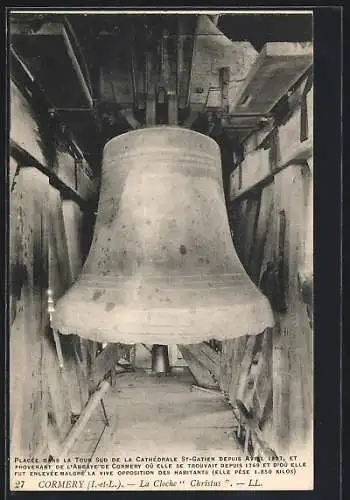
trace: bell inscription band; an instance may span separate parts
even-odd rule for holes
[[[229,227],[223,192],[220,150],[215,141],[207,136],[180,127],[159,126],[137,130],[117,136],[108,142],[104,148],[100,197],[93,240],[89,254],[78,280],[58,302],[51,323],[63,334],[74,334],[99,342],[144,343],[161,345],[195,343],[214,338],[218,340],[258,334],[274,324],[273,314],[268,300],[254,284],[246,273],[234,249]]]

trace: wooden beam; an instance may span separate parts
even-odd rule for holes
[[[231,121],[238,130],[241,124],[250,128],[250,131],[242,142],[244,146],[245,153],[253,151],[262,147],[265,141],[270,135],[276,127],[275,118],[271,115],[256,115],[258,116],[250,115],[237,115],[231,114],[227,119],[224,114],[222,121],[226,128],[230,127]]]
[[[271,172],[269,150],[259,149],[252,152],[246,156],[241,164],[236,168],[231,176],[231,187],[230,185],[231,200],[235,199],[235,196],[247,190],[247,187],[254,186],[265,179]]]
[[[210,396],[215,396],[220,398],[221,399],[224,397],[222,392],[218,389],[220,388],[208,388],[201,386],[197,386],[199,385],[192,384],[191,389],[194,392],[196,392],[209,395]]]
[[[204,342],[199,344],[194,344],[186,345],[187,351],[203,366],[209,370],[214,377],[217,382],[220,377],[220,355]]]
[[[48,167],[48,166],[41,163],[22,147],[14,141],[10,139],[10,152],[13,157],[21,167],[25,168],[29,166],[37,169],[43,173],[48,177],[51,184],[62,192],[66,196],[76,201],[85,212],[88,211],[95,210],[95,207],[91,207],[91,202],[86,199],[68,183],[61,179],[59,175]]]
[[[249,336],[247,342],[245,352],[242,360],[240,364],[239,371],[236,375],[238,379],[238,383],[237,385],[235,399],[242,399],[244,395],[247,385],[248,379],[248,375],[251,367],[254,349],[257,341],[257,336]]]
[[[188,345],[182,345],[178,346],[181,353],[188,366],[189,369],[198,385],[204,388],[215,389],[219,388],[214,378],[209,369],[202,364],[198,360],[191,351]]]
[[[44,337],[47,333],[48,327],[47,300],[46,291],[48,287],[48,242],[47,233],[48,181],[45,175],[32,168],[20,170],[16,183],[16,187],[11,196],[11,229],[16,232],[15,241],[16,255],[9,255],[16,268],[10,270],[11,293],[17,296],[15,316],[9,337],[10,375],[10,440],[14,456],[35,456],[46,436],[47,418],[47,392],[42,388],[45,384],[43,351],[44,345]]]
[[[259,445],[265,456],[277,458],[277,454],[276,453],[263,438],[262,433],[255,418],[252,416],[243,403],[239,400],[237,400],[237,407],[239,411],[239,418],[235,413],[235,415],[239,422],[242,422],[254,435]]]
[[[89,68],[85,58],[85,56],[78,38],[74,29],[69,19],[65,14],[64,19],[64,25],[68,36],[80,67],[90,93],[92,96],[93,90]]]
[[[90,382],[92,387],[96,387],[106,375],[108,372],[114,368],[120,358],[129,353],[132,346],[118,343],[114,343],[110,344],[106,347],[101,352],[96,358],[93,365],[92,370],[90,377]]]
[[[265,113],[269,112],[274,106],[312,64],[313,60],[313,54],[312,43],[304,47],[300,44],[285,42],[268,42],[263,48],[248,74],[245,82],[235,99],[231,104],[235,112],[242,113],[246,112]]]
[[[59,458],[62,459],[66,456],[84,429],[87,423],[91,417],[98,404],[102,399],[111,386],[110,382],[106,381],[103,381],[96,391],[92,395],[90,399],[81,414],[78,420],[62,444],[59,453]]]
[[[124,108],[119,111],[121,115],[125,118],[132,129],[136,129],[141,127],[141,124],[137,121],[131,108]]]
[[[150,126],[155,125],[156,121],[156,108],[155,87],[153,71],[153,67],[152,54],[147,51],[145,61],[145,74],[146,96],[146,113],[145,120],[146,126]]]
[[[178,25],[177,40],[177,64],[176,79],[177,93],[180,99],[182,88],[182,81],[184,70],[184,36],[183,23],[179,15]]]
[[[17,144],[20,149],[27,150],[36,161],[42,164],[46,161],[42,134],[39,134],[39,124],[41,131],[45,125],[48,129],[48,120],[46,116],[43,120],[40,112],[40,119],[37,118],[38,113],[33,108],[30,103],[29,96],[23,95],[33,91],[33,82],[27,80],[27,76],[23,69],[21,72],[19,65],[15,64],[16,68],[21,75],[17,75],[16,82],[23,76],[23,82],[18,82],[25,91],[22,91],[14,82],[11,76],[10,87],[10,131],[10,139],[13,144]]]
[[[221,106],[224,112],[228,112],[229,110],[229,91],[230,71],[230,67],[228,66],[229,67],[224,67],[220,68],[219,73],[219,77],[221,93]]]
[[[21,23],[11,25],[11,41],[18,52],[28,66],[32,74],[44,88],[50,102],[56,107],[87,107],[92,108],[93,104],[92,97],[66,29],[63,23],[49,23],[44,24],[35,34],[29,28],[25,29]],[[62,86],[62,77],[65,81]]]
[[[173,85],[172,84],[172,80],[174,82],[173,86],[175,86],[175,80],[171,74],[171,64],[169,50],[169,44],[168,40],[169,38],[169,34],[167,29],[163,29],[162,37],[160,43],[161,44],[160,49],[160,74],[159,83],[164,89],[169,90],[169,86]]]
[[[236,400],[236,396],[239,379],[238,375],[243,358],[246,350],[247,344],[249,338],[248,336],[245,336],[234,339],[232,348],[230,364],[231,371],[227,387],[225,390],[232,405],[234,405]]]
[[[178,123],[178,101],[177,94],[174,92],[168,92],[168,125],[177,125]]]
[[[177,62],[178,67],[177,72],[177,81],[178,79],[177,87],[179,102],[179,109],[185,109],[189,107],[191,90],[192,68],[192,63],[195,50],[197,26],[198,26],[198,16],[179,16],[178,35],[178,40],[177,49],[178,53]]]
[[[178,69],[177,67],[178,59],[177,61],[178,53],[176,58],[174,58],[171,52],[169,44],[169,34],[166,30],[163,37],[164,44],[165,56],[165,70],[164,77],[165,87],[167,92],[168,108],[168,125],[178,125],[178,103],[179,101],[177,85],[177,79],[176,77]]]
[[[77,203],[72,200],[63,199],[62,202],[62,211],[64,223],[64,227],[67,241],[67,245],[70,271],[73,281],[77,279],[79,274],[80,274],[83,262],[81,247],[80,235],[82,234],[83,224],[83,213]]]
[[[273,119],[271,117],[266,123],[263,127],[256,132],[256,147],[260,147],[271,133],[275,127],[275,123]]]
[[[235,170],[231,178],[232,188],[230,199],[231,202],[236,201],[244,196],[248,196],[250,192],[254,189],[260,188],[272,182],[276,175],[287,167],[296,163],[302,163],[310,158],[313,153],[313,140],[308,140],[301,143],[292,145],[290,149],[284,153],[282,157],[273,171],[269,171],[268,163],[264,163],[264,170],[260,172],[259,177],[254,178],[249,176],[251,180],[245,184],[242,181],[242,187],[238,189],[238,169]],[[244,168],[250,168],[248,162]]]
[[[64,136],[64,141],[68,142],[78,157],[83,158],[85,154],[93,152],[98,154],[98,131],[93,111],[87,108],[76,108],[72,111],[65,108],[53,108],[37,81],[32,78],[28,70],[15,51],[11,48],[10,114],[11,118],[10,137],[14,144],[18,145],[23,151],[25,150],[42,165],[47,164],[47,155],[45,155],[45,149],[52,140],[52,131],[56,135]],[[84,148],[84,153],[77,147],[76,141]],[[46,131],[51,131],[47,137]],[[81,119],[83,112],[85,118]],[[84,166],[84,172],[88,171]]]
[[[156,121],[155,119],[156,113],[156,104],[155,97],[149,96],[147,96],[146,101],[146,118],[145,122],[146,126],[151,126],[155,125]]]
[[[135,32],[134,25],[135,24],[131,23],[129,35],[130,57],[130,73],[132,86],[133,96],[133,104],[135,109],[138,109],[138,96],[137,85],[136,66],[135,43]]]
[[[72,276],[70,272],[69,262],[68,243],[66,237],[65,227],[62,206],[62,200],[59,190],[49,185],[48,194],[48,207],[47,211],[48,221],[47,234],[49,242],[49,284],[53,306],[57,301],[67,290],[72,284]]]

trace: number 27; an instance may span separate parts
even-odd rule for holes
[[[16,481],[15,484],[15,488],[23,488],[24,484],[24,481],[22,480],[20,481]]]

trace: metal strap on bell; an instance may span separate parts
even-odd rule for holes
[[[63,334],[74,334],[100,342],[171,344],[195,343],[215,338],[219,340],[228,339],[248,334],[255,335],[274,324],[273,314],[268,300],[249,278],[234,249],[229,227],[223,192],[220,151],[216,142],[207,136],[180,127],[159,126],[133,131],[116,137],[109,141],[104,148],[100,197],[93,240],[88,257],[78,280],[58,302],[51,323]]]

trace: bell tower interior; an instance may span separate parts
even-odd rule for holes
[[[111,468],[119,456],[168,456],[159,470],[173,470],[178,456],[213,455],[213,463],[220,454],[232,457],[258,457],[264,461],[280,456],[300,455],[307,464],[299,480],[306,489],[312,487],[314,349],[313,130],[313,14],[309,9],[297,12],[201,11],[25,11],[11,11],[8,18],[9,156],[8,181],[9,203],[9,434],[12,457],[47,457],[60,461],[73,457],[91,463],[101,456],[123,488],[135,490],[137,481],[122,466]],[[144,489],[214,489],[245,489],[251,477],[240,485],[230,477],[193,478],[188,458],[188,476],[154,476],[149,484],[141,477]],[[43,477],[31,477],[35,489]]]

